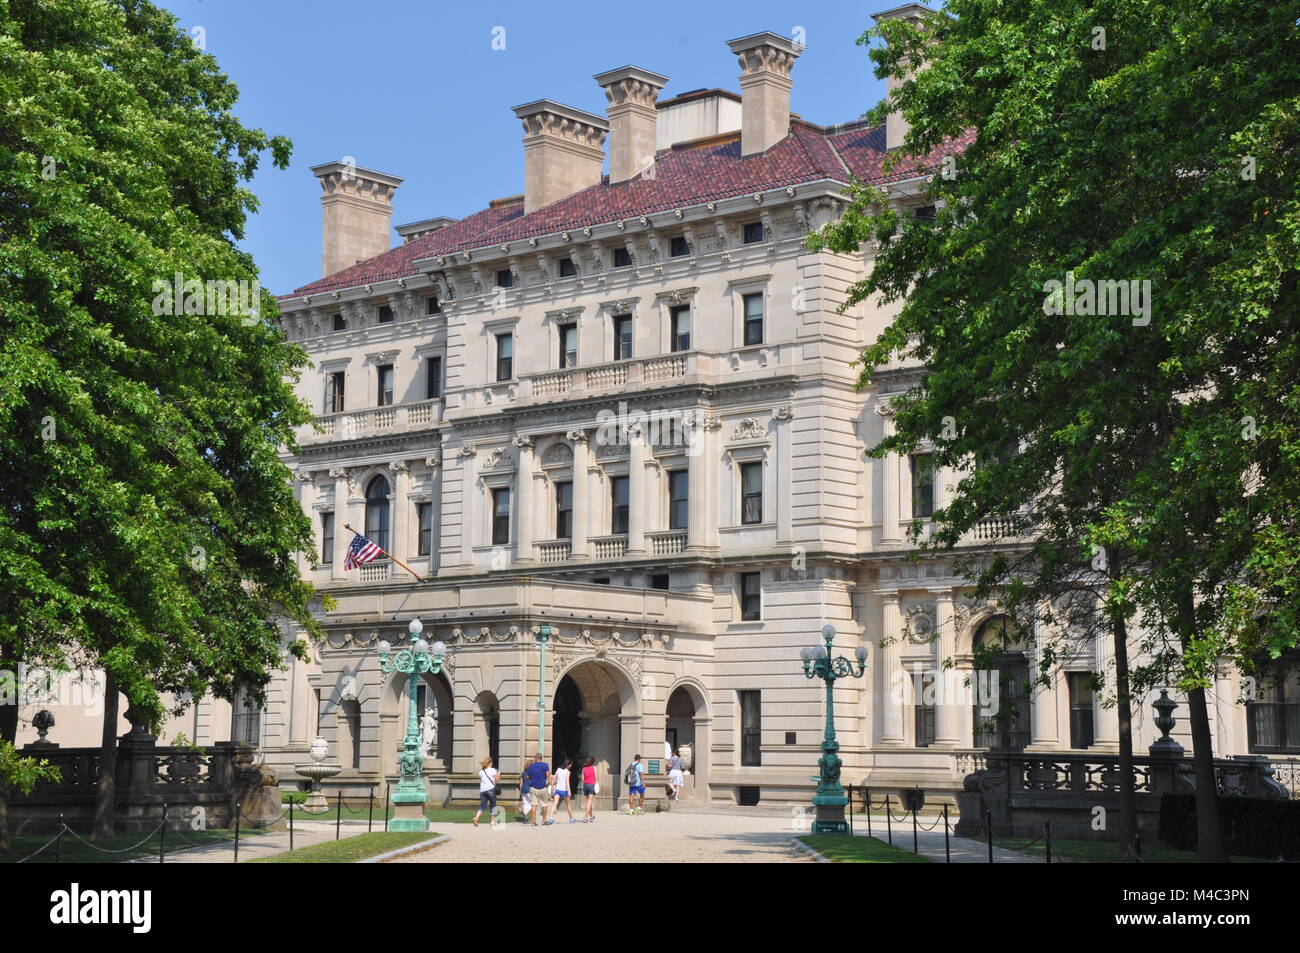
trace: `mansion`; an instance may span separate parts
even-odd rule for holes
[[[824,683],[805,677],[799,655],[832,624],[837,655],[867,647],[866,677],[835,682],[835,714],[846,783],[955,792],[995,739],[975,708],[974,648],[1008,624],[996,604],[973,601],[949,554],[917,558],[907,530],[943,504],[956,474],[929,466],[924,455],[867,457],[892,426],[889,399],[918,380],[918,366],[887,367],[859,390],[856,360],[892,318],[871,302],[840,312],[849,288],[872,268],[873,249],[850,255],[810,250],[805,238],[845,210],[852,179],[884,187],[900,207],[925,217],[930,166],[885,163],[906,132],[901,119],[820,127],[789,112],[800,45],[770,32],[729,41],[740,67],[739,92],[706,88],[663,97],[670,78],[633,65],[595,75],[609,105],[604,116],[543,99],[513,108],[523,132],[523,190],[460,220],[435,216],[391,229],[399,177],[336,161],[315,167],[323,204],[322,277],[280,298],[282,329],[313,361],[297,391],[317,415],[286,460],[319,546],[298,556],[302,574],[333,599],[310,664],[291,659],[272,680],[264,710],[205,699],[164,729],[203,745],[229,738],[254,741],[287,788],[317,735],[344,771],[327,784],[354,791],[395,780],[407,715],[406,676],[381,672],[377,643],[402,644],[412,619],[447,649],[441,672],[425,676],[417,700],[429,750],[424,765],[437,799],[474,799],[478,761],[491,754],[510,783],[542,741],[547,758],[594,756],[608,801],[632,755],[661,759],[665,741],[683,749],[691,768],[683,797],[701,805],[807,804],[824,728]],[[1010,744],[1033,751],[1118,751],[1117,711],[1090,688],[1093,673],[1113,684],[1114,663],[1104,641],[1085,643],[1059,663],[1050,688],[1011,694]],[[1248,728],[1239,675],[1226,670],[1210,698],[1217,757],[1270,750]],[[394,556],[345,569],[352,528]],[[986,521],[961,549],[1015,547],[998,520]],[[1136,752],[1159,738],[1148,697],[1134,704]],[[1008,671],[1036,672],[1033,644],[1003,658]],[[937,696],[923,689],[949,659],[956,675]],[[1173,736],[1191,750],[1184,704]],[[914,16],[914,4],[878,16]]]

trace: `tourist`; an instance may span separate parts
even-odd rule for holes
[[[475,827],[479,826],[480,815],[485,811],[489,813],[490,823],[495,812],[496,804],[500,793],[499,782],[500,771],[493,766],[493,759],[489,756],[482,760],[479,774],[480,790],[480,798],[479,809],[473,817],[473,823]]]
[[[554,797],[550,812],[550,819],[545,823],[554,825],[560,803],[563,801],[571,824],[577,822],[573,815],[572,805],[571,772],[573,761],[566,758],[560,764],[555,774]]]
[[[546,810],[549,798],[547,789],[551,779],[550,766],[543,760],[543,756],[540,752],[535,754],[533,763],[525,771],[528,794],[533,806],[532,812],[534,826],[538,826],[546,820]]]
[[[521,771],[520,780],[520,812],[523,823],[528,823],[534,805],[530,796],[531,788],[529,769],[534,761],[529,761]]]
[[[583,793],[585,798],[583,823],[594,822],[594,798],[598,793],[598,787],[594,757],[588,756],[582,769],[582,775]]]
[[[636,754],[633,761],[629,766],[625,774],[625,782],[629,787],[629,815],[645,813],[643,810],[646,790],[644,780],[644,768],[640,754]]]
[[[672,754],[667,763],[669,797],[670,801],[678,801],[681,788],[684,786],[684,763],[678,749],[673,749]]]

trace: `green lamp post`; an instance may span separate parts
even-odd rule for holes
[[[826,687],[826,718],[817,789],[812,801],[815,808],[815,820],[811,831],[816,834],[846,834],[850,831],[845,818],[847,798],[840,782],[841,761],[837,754],[839,746],[835,738],[833,699],[834,684],[837,679],[849,677],[857,678],[865,675],[866,645],[859,645],[855,651],[857,666],[844,657],[832,658],[831,653],[836,632],[833,626],[827,625],[820,630],[826,645],[815,645],[802,650],[801,655],[805,677],[823,679]]]
[[[552,634],[552,630],[549,624],[543,623],[537,629],[536,636],[540,646],[539,695],[537,704],[538,710],[539,739],[538,750],[545,756],[546,673],[546,653],[549,640]]]
[[[400,760],[400,778],[393,798],[394,816],[387,826],[390,831],[428,831],[428,822],[424,811],[428,793],[423,774],[417,705],[417,690],[421,677],[426,673],[440,673],[447,647],[441,641],[431,645],[420,636],[424,625],[418,618],[409,623],[411,646],[393,653],[389,642],[381,640],[377,646],[381,670],[385,675],[397,671],[408,675],[408,718],[403,750]]]

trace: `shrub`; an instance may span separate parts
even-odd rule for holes
[[[1262,857],[1273,859],[1300,860],[1300,801],[1222,796],[1218,798],[1220,818],[1228,851],[1232,854]],[[1198,845],[1195,794],[1165,794],[1161,800],[1159,830],[1159,838],[1171,847],[1195,851]]]

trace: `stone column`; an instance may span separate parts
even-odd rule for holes
[[[953,590],[941,590],[936,593],[936,613],[935,622],[937,634],[938,657],[936,661],[936,746],[961,746],[960,731],[960,709],[964,707],[964,693],[958,690],[958,682],[952,675],[955,671],[944,667],[944,661],[956,655],[956,625],[954,613]]]
[[[390,554],[405,561],[410,558],[414,547],[410,545],[407,535],[411,521],[407,517],[412,505],[409,499],[410,486],[409,469],[405,460],[389,462],[388,467],[393,475],[393,496],[390,508],[391,546]],[[394,566],[394,574],[401,572],[400,567]]]
[[[314,507],[317,496],[313,472],[302,470],[297,473],[299,503],[302,510],[312,522],[314,543],[312,553],[299,553],[296,561],[300,574],[310,571],[310,567],[319,560],[321,531],[320,513]]]
[[[464,446],[458,452],[457,456],[461,471],[460,555],[459,564],[469,566],[472,562],[472,548],[475,544],[476,526],[479,515],[478,508],[480,504],[474,487],[474,467],[473,460],[476,455],[476,449],[470,446]],[[489,501],[481,505],[491,506]]]
[[[353,482],[350,472],[336,488],[336,569],[344,580],[357,578],[359,573],[355,570],[350,574],[343,570],[346,553],[353,538],[352,532],[344,528],[344,524],[350,524],[357,533],[365,533],[365,500],[360,494],[360,486]],[[339,489],[344,489],[346,493],[346,512],[344,513],[343,498],[339,496]]]
[[[588,472],[591,456],[587,430],[571,430],[567,435],[573,446],[573,529],[571,553],[573,559],[590,559],[590,551],[588,539],[595,514],[596,502],[592,478]]]
[[[887,593],[882,596],[883,606],[882,619],[884,647],[880,655],[881,663],[881,674],[884,680],[882,695],[883,713],[881,742],[887,745],[902,745],[905,739],[903,722],[904,690],[900,674],[902,670],[900,648],[900,641],[903,636],[903,625],[898,593]]]
[[[516,544],[515,562],[525,564],[534,562],[534,545],[536,520],[535,515],[536,505],[533,482],[534,466],[534,453],[533,438],[525,436],[516,436],[513,441],[518,449]]]
[[[792,471],[793,409],[787,405],[773,412],[774,426],[775,454],[777,469],[777,483],[778,490],[775,500],[777,532],[777,546],[789,550],[792,545],[792,503],[793,493],[788,491],[788,481]]]
[[[643,426],[633,426],[628,429],[629,449],[629,527],[627,556],[644,556],[646,552],[646,513],[647,499],[649,495],[646,469],[647,455],[646,438]]]
[[[697,434],[698,452],[688,456],[688,510],[687,551],[694,553],[707,546],[710,535],[710,522],[716,528],[716,521],[711,521],[711,514],[716,511],[716,504],[710,500],[709,475],[711,457],[712,434],[706,426]]]
[[[900,457],[896,454],[890,453],[881,460],[883,470],[882,491],[881,542],[898,543],[902,541],[899,528],[900,510]],[[882,413],[883,407],[878,407],[877,412],[882,418],[884,438],[894,434],[894,424],[892,412]]]
[[[1056,749],[1061,747],[1059,716],[1060,691],[1063,685],[1063,680],[1058,672],[1051,672],[1051,684],[1045,687],[1035,682],[1031,689],[1031,749]],[[1035,650],[1029,653],[1030,679],[1034,680],[1039,673],[1038,654]]]
[[[1118,710],[1116,706],[1104,706],[1096,703],[1094,698],[1094,748],[1118,752],[1119,727],[1118,722]],[[1094,640],[1096,656],[1096,670],[1103,678],[1107,696],[1115,696],[1115,670],[1113,642],[1107,633],[1100,633]],[[1135,720],[1141,717],[1141,713],[1134,709],[1133,713]],[[1067,697],[1066,701],[1067,711],[1069,702]]]
[[[333,561],[331,567],[331,581],[340,582],[346,579],[344,568],[347,550],[353,535],[344,528],[344,523],[352,522],[350,510],[351,483],[346,470],[336,468],[329,471],[329,475],[335,479],[334,490],[334,544]]]

